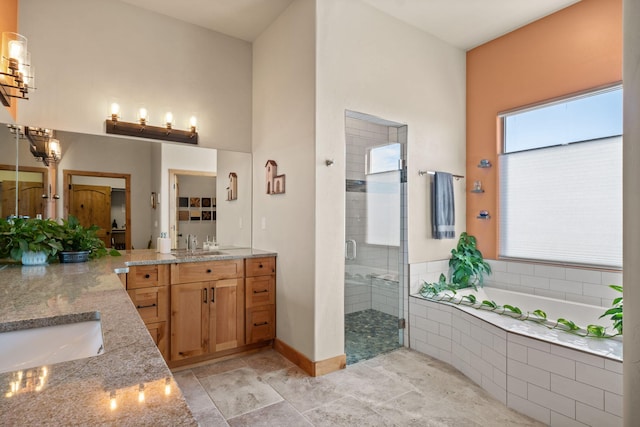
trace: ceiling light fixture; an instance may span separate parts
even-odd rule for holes
[[[0,101],[4,106],[11,107],[11,98],[24,99],[28,99],[29,90],[34,90],[35,71],[31,64],[31,59],[30,54],[27,50],[27,38],[17,33],[7,32],[2,32],[2,43],[0,51]]]
[[[115,114],[112,106],[111,113],[111,117],[106,120],[106,133],[111,134],[142,138],[156,139],[166,141],[194,144],[198,144],[198,133],[196,127],[196,117],[191,117],[189,130],[173,129],[174,119],[172,112],[167,112],[164,118],[165,126],[151,126],[147,124],[148,118],[148,111],[144,108],[140,108],[137,115],[138,123],[121,121],[119,114],[119,106]]]

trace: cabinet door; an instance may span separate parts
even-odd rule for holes
[[[161,322],[149,323],[146,326],[152,338],[165,360],[165,362],[169,360],[168,348],[167,344],[168,340],[166,328],[167,324],[166,320]]]
[[[214,282],[211,289],[210,324],[210,351],[213,352],[235,348],[244,344],[244,288],[242,279],[229,279]]]
[[[209,341],[210,282],[197,282],[171,286],[171,360],[179,360],[208,353]]]

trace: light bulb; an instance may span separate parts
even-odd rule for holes
[[[111,392],[110,397],[110,408],[111,410],[115,410],[117,407],[116,393],[115,392]]]
[[[24,49],[24,45],[22,41],[17,40],[13,40],[8,43],[9,49],[9,58],[18,60],[19,61],[19,63],[22,58],[23,53]]]
[[[171,129],[172,128],[173,116],[171,112],[167,112],[165,116],[165,121],[167,129]]]
[[[138,116],[141,125],[145,125],[148,117],[148,111],[145,109],[147,108],[141,108],[140,107]]]
[[[49,142],[49,156],[57,161],[61,156],[60,142],[56,139],[50,139]]]
[[[195,116],[191,116],[190,120],[190,124],[191,132],[195,132],[196,130],[197,120]]]
[[[116,103],[112,103],[111,106],[111,113],[112,121],[117,121],[119,116],[120,110],[120,108],[118,104]]]
[[[144,384],[140,384],[139,388],[138,401],[139,403],[143,403],[145,399],[144,386]]]

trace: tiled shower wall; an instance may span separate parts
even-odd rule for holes
[[[374,309],[397,316],[399,311],[398,300],[398,283],[406,283],[406,273],[401,266],[406,264],[407,255],[406,218],[406,184],[401,185],[404,203],[400,210],[404,218],[405,229],[401,232],[402,240],[400,247],[366,244],[366,234],[367,214],[366,210],[365,165],[367,148],[393,142],[407,142],[407,127],[395,128],[349,117],[346,117],[346,156],[347,160],[346,173],[347,184],[346,201],[346,239],[354,239],[357,243],[357,256],[355,260],[346,260],[347,276],[350,272],[371,271],[381,275],[391,274],[397,277],[399,281],[375,278],[357,281],[347,280],[345,284],[345,314],[368,309]]]

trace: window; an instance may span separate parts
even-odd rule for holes
[[[367,157],[367,174],[372,174],[391,171],[395,171],[400,169],[401,149],[401,143],[392,143],[379,146],[372,147],[368,150]]]
[[[618,87],[612,90],[602,91],[502,116],[504,128],[504,153],[500,159],[500,256],[573,264],[583,264],[608,267],[622,267],[622,89]]]

